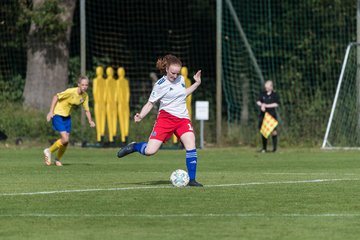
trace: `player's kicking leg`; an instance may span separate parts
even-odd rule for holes
[[[121,158],[125,156],[134,152],[135,152],[134,146],[138,143],[135,142],[133,142],[131,143],[126,146],[122,148],[118,151],[117,156],[119,158]]]
[[[162,144],[162,141],[154,139],[151,139],[147,142],[138,142],[140,143],[133,142],[129,144],[123,148],[118,151],[117,155],[120,159],[121,158],[125,156],[134,152],[137,152],[143,155],[150,156],[150,155],[154,155],[160,148]]]

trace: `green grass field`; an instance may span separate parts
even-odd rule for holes
[[[283,150],[275,154],[258,154],[252,149],[231,148],[226,149],[199,150],[198,181],[204,184],[205,188],[175,188],[170,185],[168,179],[171,172],[178,168],[185,169],[184,151],[161,150],[155,157],[146,158],[136,153],[124,159],[115,158],[116,149],[83,149],[70,147],[66,153],[63,167],[45,167],[42,161],[42,149],[36,148],[0,149],[0,239],[201,239],[360,239],[360,152],[326,152],[311,149]]]

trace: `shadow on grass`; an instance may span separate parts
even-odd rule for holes
[[[94,164],[86,163],[63,163],[63,166],[78,166],[76,165],[83,166],[94,166]]]
[[[146,186],[153,185],[167,185],[171,184],[169,180],[161,180],[157,181],[153,181],[141,182],[131,183],[129,184],[140,185],[148,185]]]

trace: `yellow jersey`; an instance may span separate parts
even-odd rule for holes
[[[78,94],[78,87],[73,87],[75,88],[69,88],[62,92],[58,93],[57,92],[58,101],[55,106],[54,113],[54,114],[66,117],[70,115],[72,110],[74,106],[82,105],[85,111],[89,111],[88,100],[88,94],[86,93]]]

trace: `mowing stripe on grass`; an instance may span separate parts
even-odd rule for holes
[[[14,196],[35,195],[46,195],[50,194],[73,193],[89,192],[112,191],[116,191],[137,190],[156,189],[175,188],[171,186],[142,186],[140,187],[133,187],[111,188],[85,189],[62,190],[46,191],[33,192],[7,193],[0,193],[0,196]],[[263,185],[286,184],[290,184],[313,183],[331,182],[342,181],[356,181],[360,180],[360,179],[355,179],[345,178],[343,179],[319,179],[309,180],[287,181],[260,182],[237,183],[231,184],[224,184],[206,185],[205,188],[226,187],[246,186],[257,185]]]
[[[194,214],[190,213],[180,214],[59,214],[37,213],[31,213],[27,214],[1,214],[0,217],[60,217],[68,217],[72,218],[74,217],[97,218],[111,218],[122,217],[145,218],[161,218],[184,217],[188,217],[211,218],[224,217],[229,218],[238,217],[242,218],[253,217],[259,217],[263,218],[266,217],[273,218],[271,217],[292,218],[304,218],[308,217],[317,218],[354,218],[360,217],[360,213],[346,214],[348,213],[334,213],[312,214],[286,213],[284,214],[268,214],[246,213],[234,213],[224,214],[214,213]]]

